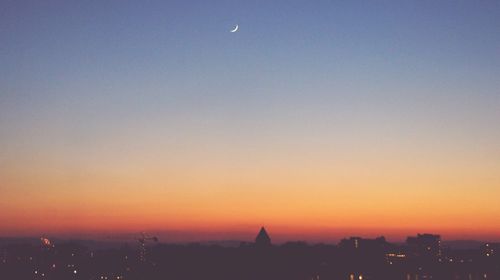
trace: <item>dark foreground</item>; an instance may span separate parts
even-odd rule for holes
[[[498,244],[487,243],[477,249],[465,250],[456,250],[442,247],[439,235],[420,235],[408,238],[407,243],[397,245],[386,242],[384,238],[364,239],[355,237],[343,240],[337,245],[317,245],[311,246],[301,242],[288,243],[278,246],[271,245],[266,233],[264,240],[257,238],[256,243],[244,243],[235,247],[210,246],[197,244],[185,245],[170,245],[153,242],[148,245],[143,239],[139,246],[134,244],[102,249],[90,248],[78,242],[30,244],[25,243],[5,244],[0,247],[0,279],[22,280],[27,279],[85,280],[96,279],[131,279],[146,280],[165,279],[188,280],[192,279],[243,280],[282,279],[286,280],[327,279],[366,280],[370,279],[385,280],[395,279],[410,280],[432,279],[445,280],[500,279],[500,253]]]

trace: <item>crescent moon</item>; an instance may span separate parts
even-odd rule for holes
[[[233,33],[237,31],[238,31],[239,27],[237,24],[234,28],[235,29],[230,30],[231,33]]]

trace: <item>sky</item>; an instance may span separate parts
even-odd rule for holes
[[[446,239],[500,240],[500,30],[500,3],[496,1],[54,1],[2,1],[0,8],[0,236],[75,235],[101,236],[145,231],[166,233],[166,240],[251,239],[264,224],[274,240],[333,240],[352,235],[369,237],[383,235],[396,241],[419,232],[439,233]],[[239,24],[238,32],[228,32]]]

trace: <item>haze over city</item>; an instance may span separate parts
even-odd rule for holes
[[[203,240],[251,240],[262,225],[269,229],[275,241],[304,240],[313,242],[336,241],[348,236],[374,237],[382,235],[392,241],[404,241],[406,237],[423,232],[437,233],[449,240],[464,239],[500,241],[500,65],[500,1],[267,1],[30,1],[0,1],[0,237],[38,236],[109,238],[145,231],[165,235],[162,240],[176,242]]]

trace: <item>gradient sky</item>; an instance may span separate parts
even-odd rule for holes
[[[364,236],[385,235],[396,240],[418,232],[441,233],[444,238],[473,238],[500,240],[500,9],[499,1],[62,1],[5,1],[0,1],[0,236],[12,235],[115,234],[144,231],[183,232],[192,239],[223,238],[251,238],[263,224],[276,239],[334,240],[352,234]],[[235,33],[228,32],[237,23],[241,29]]]

